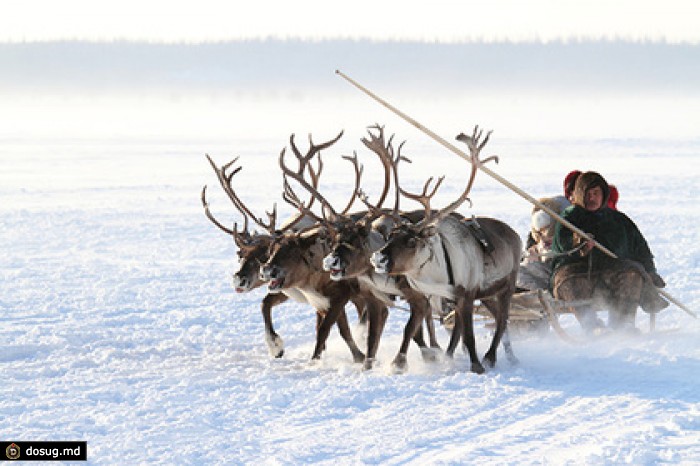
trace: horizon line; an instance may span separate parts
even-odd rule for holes
[[[79,37],[49,38],[29,38],[4,40],[0,37],[0,45],[30,45],[78,43],[101,45],[124,44],[193,46],[206,45],[216,45],[240,43],[302,43],[317,44],[339,42],[359,42],[382,44],[441,45],[558,45],[603,44],[654,45],[683,46],[700,46],[700,39],[670,40],[666,37],[660,38],[645,37],[641,38],[634,38],[622,36],[609,36],[601,37],[582,35],[545,39],[536,37],[519,39],[503,37],[490,38],[467,36],[456,39],[448,39],[440,38],[430,39],[390,37],[382,38],[363,36],[329,36],[321,37],[299,36],[283,36],[273,35],[250,37],[211,39],[159,39],[118,37],[112,38],[83,38]]]

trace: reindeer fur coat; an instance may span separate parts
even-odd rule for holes
[[[607,182],[598,174],[594,172],[586,172],[577,181],[574,193],[573,205],[564,210],[561,216],[583,231],[592,235],[594,239],[614,253],[621,259],[629,259],[640,263],[646,271],[651,273],[656,271],[653,256],[647,242],[634,222],[625,214],[607,207],[607,198],[610,192]],[[552,251],[558,253],[569,251],[575,247],[575,235],[559,222],[556,227]],[[601,186],[604,196],[603,207],[592,213],[583,207],[584,203],[585,192],[595,186]],[[591,260],[592,270],[599,270],[604,269],[611,265],[614,260],[598,249],[593,249]],[[574,255],[557,257],[553,263],[554,275],[559,268],[568,264],[589,261],[588,256]]]

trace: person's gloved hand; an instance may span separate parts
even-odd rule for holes
[[[667,285],[666,284],[662,277],[655,271],[649,274],[654,285],[659,288],[663,288]]]

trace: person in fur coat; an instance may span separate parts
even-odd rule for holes
[[[595,306],[609,309],[609,327],[613,329],[634,329],[637,306],[648,312],[657,312],[669,305],[659,294],[657,288],[665,286],[664,280],[657,273],[652,254],[646,240],[632,220],[623,213],[608,207],[610,188],[606,180],[597,172],[585,172],[580,175],[576,181],[572,197],[572,205],[564,210],[562,216],[615,254],[618,258],[612,258],[593,246],[593,241],[586,241],[578,253],[567,254],[583,241],[566,227],[557,222],[551,252],[561,254],[553,260],[553,271],[551,279],[551,289],[555,298],[567,301],[592,299]],[[576,316],[584,329],[594,331],[602,325],[593,308],[577,309]]]
[[[548,289],[552,270],[552,260],[549,254],[554,236],[556,220],[537,205],[531,211],[531,225],[525,252],[520,265],[516,286],[519,291],[543,289]],[[542,204],[559,214],[571,203],[563,196],[555,196],[537,199]]]

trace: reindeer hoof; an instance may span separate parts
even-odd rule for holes
[[[312,367],[317,367],[321,365],[321,361],[320,358],[311,358],[308,362],[308,366],[314,368]]]
[[[365,355],[361,352],[357,351],[359,352],[353,352],[353,357],[354,363],[362,363],[366,360]]]
[[[481,374],[485,373],[485,370],[481,363],[472,363],[471,366],[471,372],[473,372],[477,374]]]
[[[491,369],[495,368],[496,364],[496,359],[495,355],[491,355],[487,353],[484,358],[482,362],[485,366]]]
[[[519,359],[514,355],[511,354],[506,356],[510,365],[514,366],[518,366],[520,363]]]
[[[266,338],[265,338],[269,353],[272,357],[277,358],[281,358],[284,353],[284,344],[282,339],[278,335],[272,336],[266,335]]]
[[[398,354],[395,358],[392,363],[392,372],[397,374],[406,372],[407,368],[407,359],[405,354]]]
[[[370,370],[373,368],[373,364],[375,360],[374,358],[365,358],[364,361],[363,366],[363,370]]]
[[[431,348],[425,347],[421,349],[421,354],[424,361],[433,363],[439,361],[439,356],[441,352],[439,348]]]

